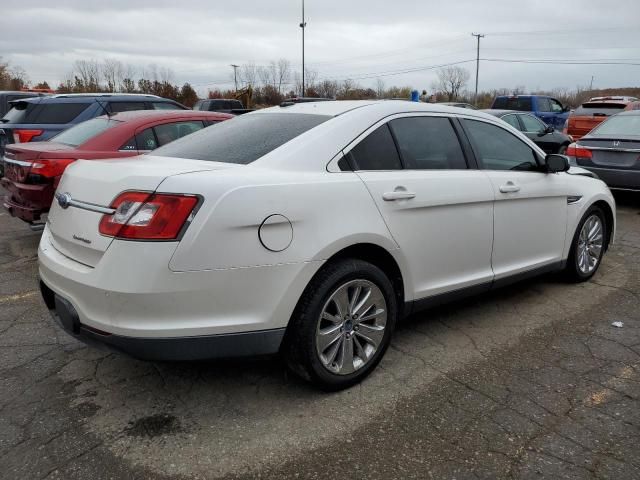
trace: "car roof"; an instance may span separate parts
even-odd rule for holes
[[[636,109],[637,110],[626,110],[616,114],[617,115],[613,115],[617,117],[620,116],[639,116],[640,114],[640,110]]]
[[[136,100],[142,100],[162,102],[173,102],[175,101],[154,95],[144,94],[122,94],[118,93],[112,94],[89,94],[59,94],[43,96],[39,96],[35,95],[34,97],[17,100],[15,102],[60,103],[70,100],[74,103],[91,103],[100,100],[123,100],[127,101]]]
[[[108,118],[124,122],[139,120],[144,121],[150,121],[164,119],[181,118],[186,117],[208,119],[221,119],[234,118],[234,115],[218,112],[214,112],[195,110],[140,110],[120,112],[109,115],[103,115],[97,118]]]
[[[405,100],[338,100],[336,101],[328,101],[299,103],[287,106],[277,106],[264,109],[249,113],[248,115],[256,115],[267,113],[292,113],[325,115],[335,117],[356,110],[364,109],[371,110],[375,109],[378,114],[392,115],[398,113],[426,112],[429,113],[454,113],[485,118],[494,118],[477,110],[462,108],[435,103],[430,103],[416,102]]]
[[[524,112],[520,111],[504,109],[482,109],[481,112],[483,112],[499,117],[508,114],[529,114],[528,112]]]

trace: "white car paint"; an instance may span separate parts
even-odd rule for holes
[[[384,248],[396,261],[402,274],[406,302],[482,284],[566,259],[577,224],[586,210],[597,200],[607,203],[615,216],[615,203],[606,185],[596,179],[564,173],[552,174],[508,171],[454,170],[339,171],[336,162],[379,124],[401,116],[430,115],[477,119],[506,129],[544,158],[544,153],[524,135],[492,115],[452,107],[397,101],[375,102],[320,102],[268,109],[247,115],[302,113],[337,115],[249,164],[241,165],[147,155],[128,160],[76,161],[66,171],[57,189],[83,201],[107,207],[118,194],[129,189],[200,195],[204,201],[179,242],[143,242],[108,238],[97,233],[101,214],[72,208],[64,210],[54,202],[39,248],[40,277],[47,286],[75,306],[81,323],[102,331],[130,337],[169,338],[260,331],[286,327],[303,290],[325,262],[345,248],[364,243]],[[400,188],[415,193],[415,198],[385,202],[383,196]],[[502,193],[500,187],[511,182],[521,189],[517,192]],[[567,196],[581,197],[578,201],[567,206]],[[274,248],[262,243],[262,235]]]

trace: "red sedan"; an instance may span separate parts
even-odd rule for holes
[[[7,145],[5,153],[5,177],[0,180],[0,184],[8,191],[3,203],[10,214],[32,224],[37,224],[43,214],[48,212],[58,183],[67,165],[79,159],[97,159],[129,157],[148,152],[179,138],[234,116],[229,114],[201,111],[173,110],[146,110],[125,112],[95,118],[79,124],[61,133],[49,141]]]

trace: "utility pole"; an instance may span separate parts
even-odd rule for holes
[[[235,90],[237,93],[238,88],[237,79],[237,69],[239,66],[240,65],[232,64],[229,66],[233,67],[234,71],[234,78]]]
[[[302,30],[302,76],[301,74],[302,82],[302,89],[301,96],[305,96],[305,32],[306,24],[305,19],[304,4],[304,0],[302,0],[302,21],[299,25]]]
[[[590,91],[593,90],[593,85],[594,77],[592,74],[591,79],[589,91],[590,89]]]
[[[480,47],[480,39],[484,37],[485,37],[485,35],[480,33],[472,33],[472,37],[473,36],[477,38],[477,48],[476,71],[475,92],[474,99],[474,103],[477,107],[478,84],[479,74]]]

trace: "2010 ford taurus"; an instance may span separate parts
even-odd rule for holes
[[[399,101],[306,103],[272,108],[241,116],[176,141],[149,154],[129,160],[77,161],[69,167],[61,180],[39,248],[41,287],[48,308],[67,331],[88,342],[99,342],[144,359],[179,360],[281,352],[292,370],[324,389],[343,389],[365,378],[382,359],[398,319],[422,308],[469,294],[476,294],[543,272],[561,270],[573,281],[587,281],[597,270],[615,232],[615,203],[607,186],[597,178],[570,172],[566,156],[546,155],[524,135],[493,116],[469,110]]]

